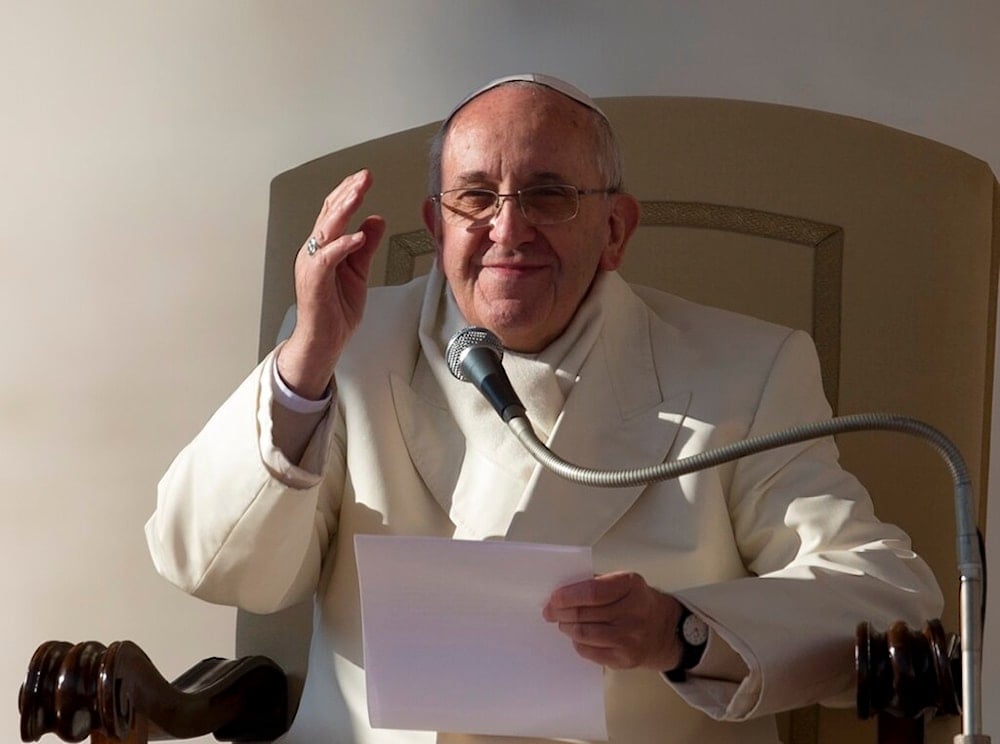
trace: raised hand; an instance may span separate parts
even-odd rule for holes
[[[318,399],[324,395],[343,347],[359,324],[363,314],[367,290],[367,281],[372,258],[385,229],[384,219],[378,216],[366,216],[357,231],[345,234],[349,222],[359,209],[372,182],[371,174],[365,169],[343,180],[326,198],[309,238],[298,253],[295,263],[295,287],[297,307],[297,320],[293,332],[281,350],[277,363],[280,376],[295,392],[307,398]]]

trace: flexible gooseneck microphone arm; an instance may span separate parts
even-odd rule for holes
[[[981,673],[981,631],[980,627],[982,571],[978,534],[973,516],[972,487],[964,459],[955,445],[937,429],[918,420],[891,414],[869,413],[838,417],[736,442],[677,460],[637,469],[614,471],[593,470],[581,467],[558,457],[539,440],[526,416],[522,415],[509,419],[508,426],[530,453],[546,468],[568,480],[588,486],[607,487],[627,487],[672,479],[767,450],[818,438],[857,431],[884,430],[914,435],[930,443],[947,462],[953,481],[956,516],[956,543],[960,581],[960,597],[963,706],[962,711],[962,729],[966,735],[955,736],[954,744],[982,744],[989,739],[981,737],[981,698],[979,694]]]
[[[530,454],[545,467],[565,479],[588,486],[616,488],[642,485],[671,479],[775,448],[843,433],[874,430],[894,431],[919,437],[929,443],[945,460],[953,480],[956,521],[956,545],[960,578],[960,602],[962,654],[962,733],[954,737],[954,744],[986,744],[990,738],[981,734],[981,634],[980,611],[983,574],[979,539],[974,516],[971,479],[963,456],[955,444],[939,430],[919,420],[893,414],[873,413],[842,416],[736,442],[684,458],[641,468],[615,471],[594,470],[571,463],[557,456],[538,439],[510,383],[505,381],[513,400],[492,394],[499,387],[493,382],[488,393],[478,380],[485,376],[470,373],[466,358],[493,355],[495,366],[490,366],[488,376],[502,375],[502,347],[495,335],[483,328],[467,328],[455,335],[449,343],[447,354],[449,368],[458,379],[472,382],[487,398]]]

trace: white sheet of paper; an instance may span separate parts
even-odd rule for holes
[[[556,587],[594,576],[590,548],[493,541],[466,541],[427,537],[355,535],[355,545],[360,586],[369,718],[373,727],[607,741],[602,667],[577,656],[570,641],[540,614],[549,595]]]

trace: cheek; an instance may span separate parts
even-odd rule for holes
[[[574,277],[577,282],[583,281],[587,285],[596,272],[604,268],[607,240],[606,227],[599,223],[593,223],[584,228],[577,231],[563,244],[563,248],[558,253],[564,275]]]
[[[463,235],[448,234],[446,233],[437,248],[437,258],[439,266],[449,281],[453,283],[470,277],[473,273],[473,261],[475,250],[475,243]]]

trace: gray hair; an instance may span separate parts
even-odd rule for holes
[[[622,191],[624,187],[624,163],[619,143],[609,122],[602,114],[595,110],[581,104],[591,119],[594,136],[594,149],[598,171],[608,188],[614,191]],[[442,190],[442,161],[444,145],[452,123],[461,107],[443,122],[431,140],[428,155],[428,193],[433,196]],[[525,81],[510,81],[501,86],[509,86],[545,88],[546,86],[537,83]]]

